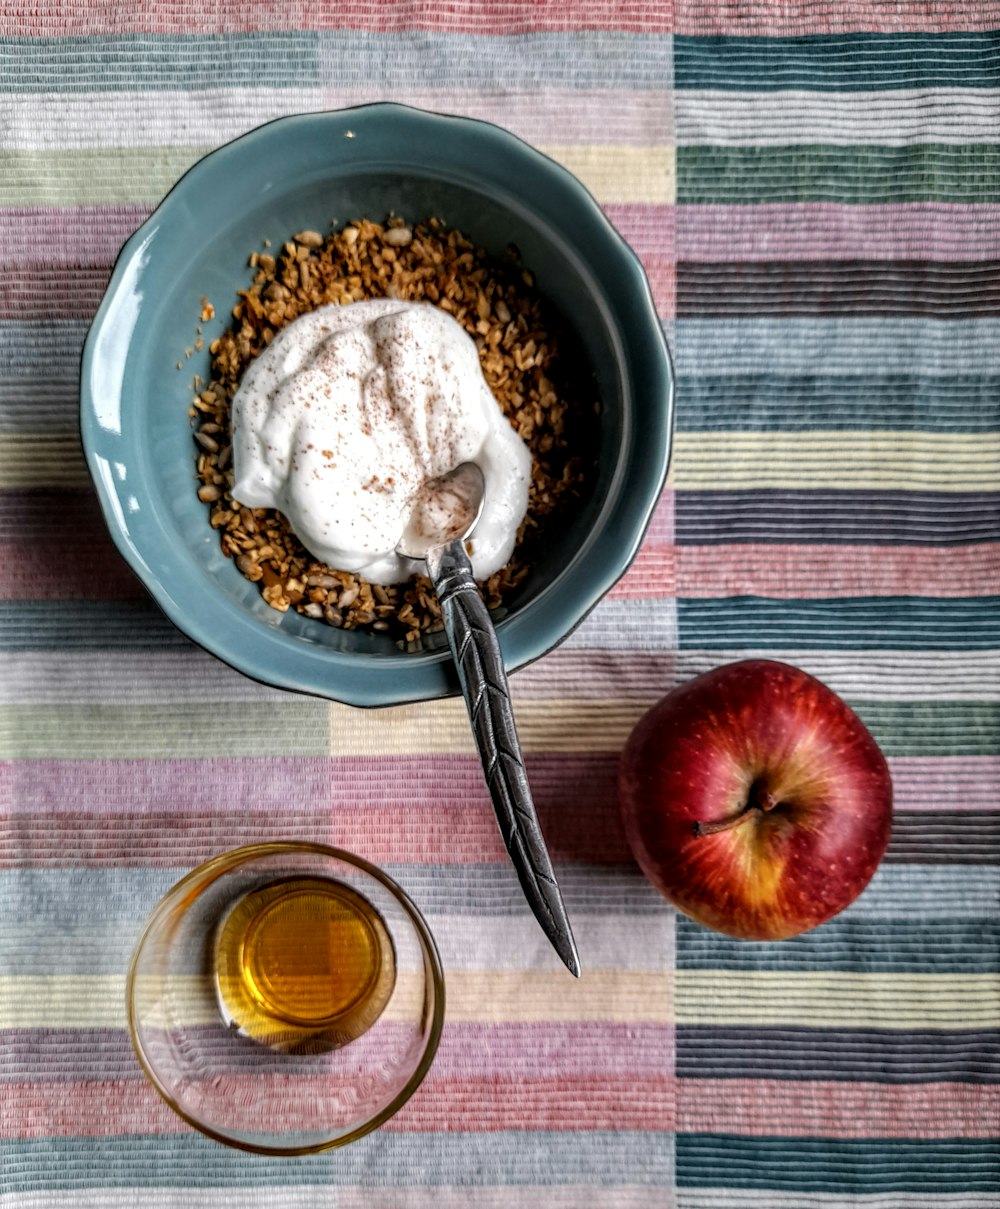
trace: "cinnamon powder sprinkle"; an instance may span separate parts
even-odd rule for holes
[[[495,610],[529,573],[533,548],[543,534],[545,519],[580,498],[586,478],[582,436],[596,409],[593,395],[582,398],[580,368],[571,356],[560,359],[556,336],[530,275],[517,261],[515,251],[499,262],[433,218],[412,227],[396,216],[384,225],[361,219],[325,236],[315,231],[300,231],[277,251],[251,254],[252,283],[239,293],[229,328],[211,344],[211,379],[194,399],[197,488],[224,551],[247,579],[260,584],[265,602],[282,613],[290,609],[337,627],[388,632],[404,649],[421,649],[421,636],[443,629],[438,602],[429,580],[419,575],[399,585],[373,585],[359,575],[326,566],[305,550],[280,511],[242,506],[232,496],[230,404],[246,368],[285,324],[320,305],[386,297],[434,303],[451,314],[476,341],[484,377],[505,415],[532,452],[528,510],[510,563],[480,585],[488,607]],[[209,319],[210,304],[203,298],[202,319]]]

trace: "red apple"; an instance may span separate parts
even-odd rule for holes
[[[853,901],[868,883],[886,850],[891,831],[892,787],[886,760],[861,720],[830,688],[801,670],[779,662],[756,659],[721,666],[673,689],[638,722],[627,743],[621,763],[620,800],[628,840],[646,876],[676,908],[706,927],[743,939],[774,940],[792,937],[831,918]]]

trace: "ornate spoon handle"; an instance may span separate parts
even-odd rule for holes
[[[480,595],[461,539],[427,551],[426,563],[442,608],[445,626],[501,834],[530,907],[565,965],[578,977],[580,966],[573,935],[537,818],[521,754],[500,647],[490,616]]]

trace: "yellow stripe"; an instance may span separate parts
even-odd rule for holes
[[[160,200],[186,170],[210,149],[206,147],[160,147],[128,148],[98,148],[0,152],[0,206],[13,207],[34,205],[57,206],[124,204],[151,204]]]
[[[631,203],[674,204],[676,197],[675,148],[666,146],[574,145],[545,145],[539,149],[567,168],[603,203]]]
[[[505,1022],[584,1021],[627,1023],[634,1022],[672,1024],[671,991],[672,974],[665,972],[647,972],[604,970],[586,970],[579,980],[568,979],[565,971],[450,971],[446,974],[448,1021],[501,1023]]]
[[[629,1022],[672,1023],[670,973],[603,970],[586,971],[580,980],[574,980],[562,969],[550,971],[477,971],[451,970],[446,973],[447,1019],[452,1022]],[[12,976],[0,978],[0,1028],[22,1028],[127,1027],[124,975],[94,976]],[[181,994],[192,1007],[189,1023],[196,1024],[213,1018],[213,997],[204,980],[193,976]],[[399,992],[387,1009],[387,1020],[400,1016],[407,999],[413,999],[412,975],[399,974]]]
[[[446,972],[448,1020],[471,1022],[593,1021],[772,1026],[919,1028],[1000,1028],[1000,975],[967,975],[959,979],[946,975],[780,972],[587,970],[579,981],[571,981],[564,971],[482,971],[450,970]],[[107,976],[11,976],[0,979],[0,1028],[126,1027],[123,976]],[[209,1005],[201,979],[191,979],[190,995]],[[400,992],[413,995],[402,973]]]
[[[785,433],[681,433],[675,436],[673,468],[678,489],[757,487],[780,488],[828,487],[833,488],[961,491],[994,488],[1000,476],[1000,436],[890,432]]]
[[[6,434],[0,437],[0,489],[47,487],[86,487],[90,481],[79,439],[75,433],[45,435],[25,434]]]
[[[770,971],[713,971],[685,970],[675,973],[676,1023],[683,1025],[709,1024],[732,1025],[801,1025],[809,1027],[950,1028],[1000,1028],[1000,974],[954,975]]]
[[[454,698],[363,713],[340,704],[332,704],[330,751],[333,756],[436,754],[476,754],[464,703]],[[525,753],[618,752],[638,720],[650,705],[649,700],[570,700],[520,697],[514,689],[514,707],[519,736]]]
[[[71,148],[0,152],[0,206],[14,207],[34,205],[61,206],[115,204],[153,204],[163,197],[182,174],[212,148],[192,146],[154,146],[135,148]],[[576,145],[554,144],[539,148],[578,177],[601,202],[674,203],[676,195],[674,147],[662,146]]]

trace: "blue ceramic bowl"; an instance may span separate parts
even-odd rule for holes
[[[81,386],[82,434],[87,460],[113,540],[166,615],[196,643],[249,676],[268,684],[369,707],[452,695],[459,690],[447,649],[402,653],[386,636],[340,631],[292,612],[276,613],[224,555],[195,491],[193,446],[187,412],[193,374],[208,377],[210,341],[223,330],[237,289],[248,284],[247,256],[267,238],[277,247],[295,231],[397,212],[416,222],[435,215],[493,253],[516,243],[540,290],[577,336],[602,405],[596,480],[587,503],[553,539],[496,628],[510,671],[542,655],[567,636],[624,572],[636,553],[667,472],[672,426],[673,381],[668,354],[643,269],[583,186],[565,170],[504,130],[481,122],[382,104],[278,119],[207,155],[182,178],[146,223],[126,242],[84,347]],[[184,349],[192,347],[203,295],[215,302],[217,319],[202,325],[206,348],[176,368]]]

